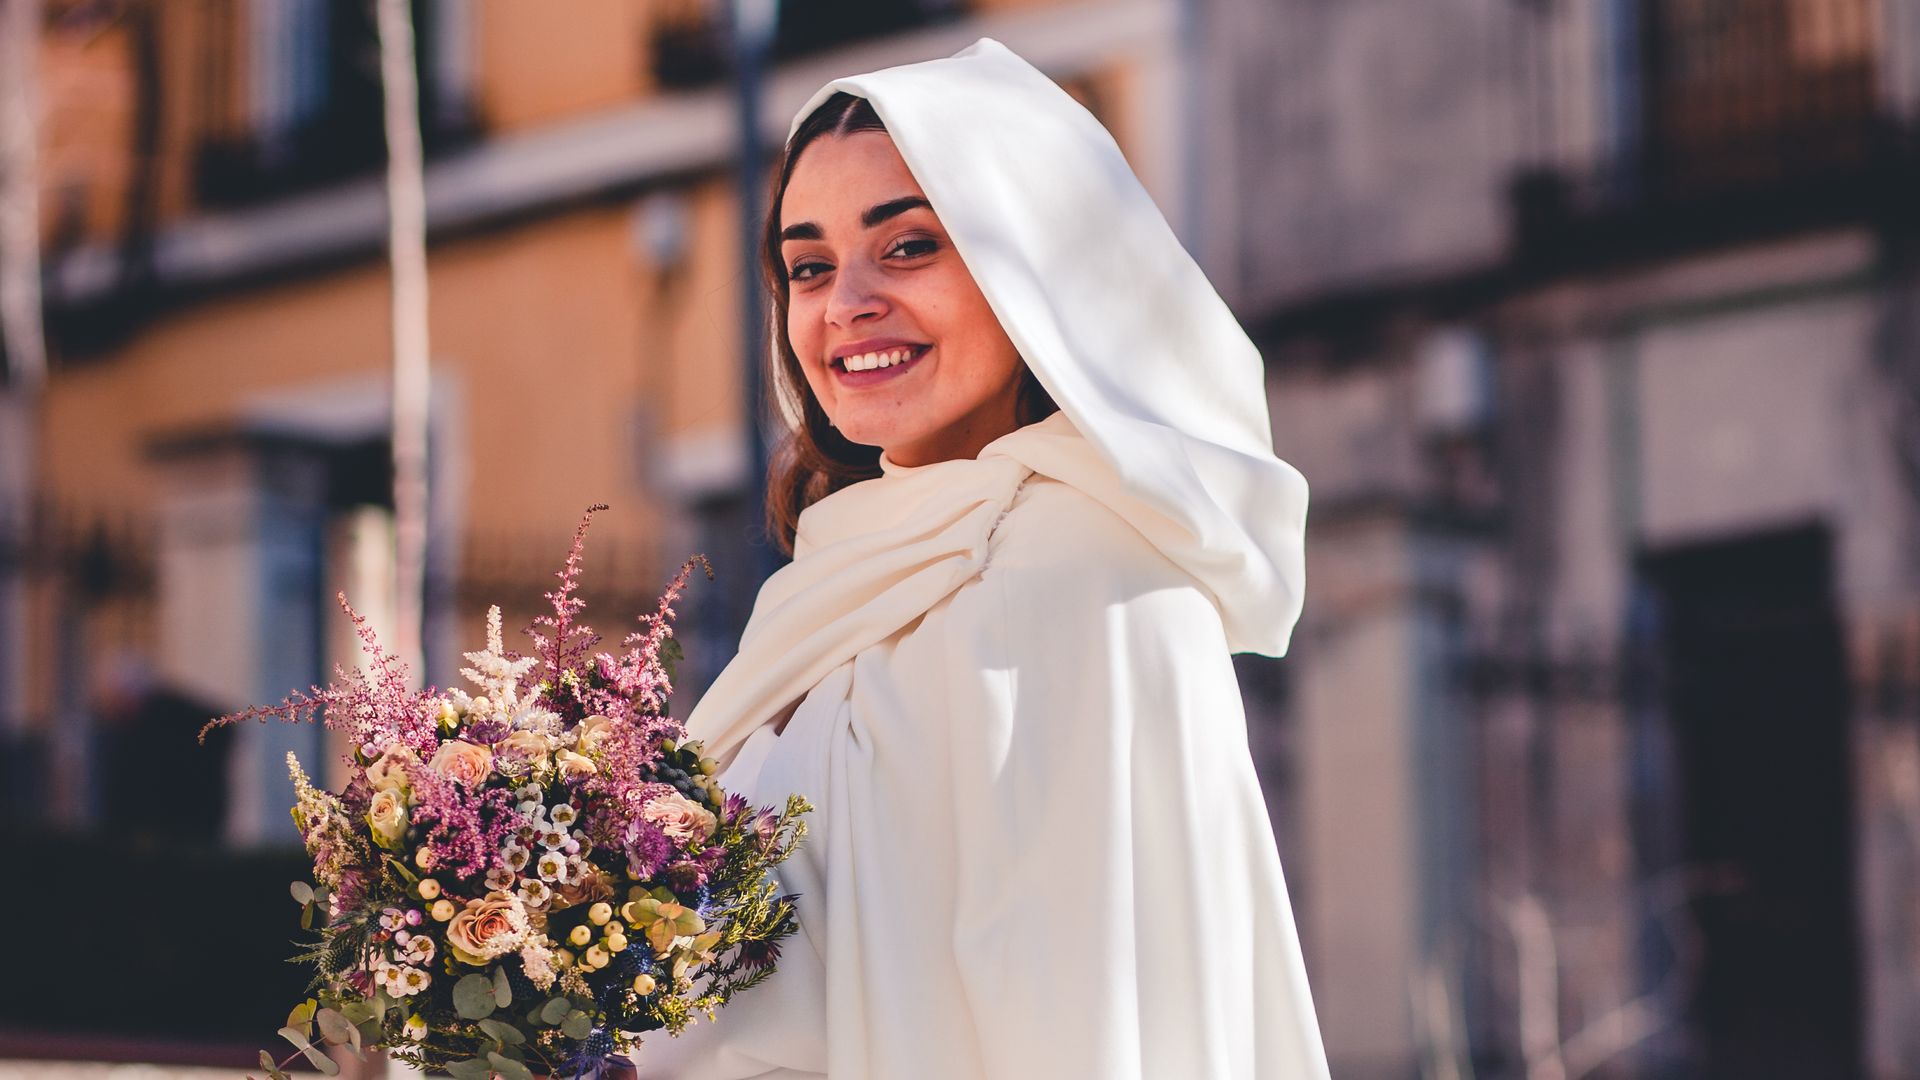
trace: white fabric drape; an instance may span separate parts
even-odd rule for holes
[[[817,678],[782,734],[760,724],[735,747],[723,782],[764,804],[798,790],[816,803],[809,839],[780,875],[799,900],[801,926],[773,978],[679,1040],[655,1040],[640,1053],[641,1077],[728,1080],[752,1077],[915,1078],[1325,1078],[1326,1066],[1280,862],[1248,749],[1244,713],[1219,612],[1210,595],[1151,539],[1174,531],[1166,522],[1125,519],[1082,487],[1101,490],[1102,459],[1061,413],[990,443],[978,458],[887,471],[808,508],[805,552],[767,584],[755,625],[873,639]],[[837,650],[755,632],[740,656],[769,682]],[[851,610],[820,597],[844,564],[886,561],[889,584]]]

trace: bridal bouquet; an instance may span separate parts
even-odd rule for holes
[[[767,872],[789,856],[803,835],[807,803],[795,795],[778,811],[754,808],[713,782],[714,764],[667,713],[673,665],[681,655],[668,620],[696,559],[687,562],[619,655],[594,650],[600,639],[577,617],[585,603],[576,594],[584,536],[596,506],[581,521],[547,614],[530,626],[531,656],[505,650],[498,606],[489,611],[486,649],[465,653],[470,689],[412,691],[404,665],[381,647],[366,621],[340,597],[370,659],[368,671],[338,671],[334,684],[219,718],[207,727],[249,719],[321,720],[351,739],[352,780],[338,794],[317,787],[289,753],[297,801],[291,812],[314,863],[314,881],[292,884],[303,927],[318,933],[296,960],[317,967],[310,991],[280,1032],[296,1050],[280,1063],[263,1050],[260,1062],[272,1078],[301,1054],[329,1076],[338,1069],[321,1045],[386,1048],[397,1059],[464,1078],[596,1075],[638,1046],[640,1034],[663,1029],[672,1035],[770,974],[782,940],[796,929],[792,905]]]

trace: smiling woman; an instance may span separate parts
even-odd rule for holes
[[[804,421],[781,450],[769,487],[768,530],[791,555],[798,517],[806,506],[849,484],[881,475],[880,457],[907,468],[973,455],[993,439],[1056,412],[1057,406],[1022,360],[867,99],[837,92],[797,131],[780,170],[770,206],[763,266],[774,301],[777,357],[793,399],[786,404]]]
[[[1327,1070],[1281,866],[1251,755],[1231,652],[1283,654],[1302,609],[1306,480],[1274,453],[1260,353],[1171,231],[1106,129],[1055,82],[994,39],[982,38],[953,56],[832,80],[796,113],[767,228],[765,257],[777,301],[773,381],[794,431],[775,483],[795,557],[761,585],[736,655],[708,686],[686,719],[733,791],[805,795],[808,843],[777,872],[800,928],[766,983],[719,1019],[639,1052],[642,1080],[996,1080],[1007,1077],[1217,1080],[1326,1080]]]

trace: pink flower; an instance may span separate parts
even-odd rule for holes
[[[446,933],[449,947],[455,958],[470,965],[483,966],[491,960],[522,947],[529,931],[529,921],[520,900],[509,892],[495,892],[482,899],[470,901],[448,924]]]
[[[479,787],[492,770],[493,752],[488,748],[458,740],[441,743],[428,764],[431,770],[470,789]]]
[[[676,792],[664,795],[650,802],[643,811],[643,816],[677,844],[684,845],[703,844],[712,835],[717,823],[715,816],[709,811]]]

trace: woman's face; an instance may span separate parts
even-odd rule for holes
[[[789,279],[788,338],[814,395],[844,437],[858,444],[879,446],[893,463],[912,466],[977,455],[982,446],[1015,429],[1022,362],[887,133],[865,131],[814,140],[795,163],[780,209],[782,262]],[[875,353],[894,361],[904,349],[908,358],[889,367],[848,371],[843,358]]]

